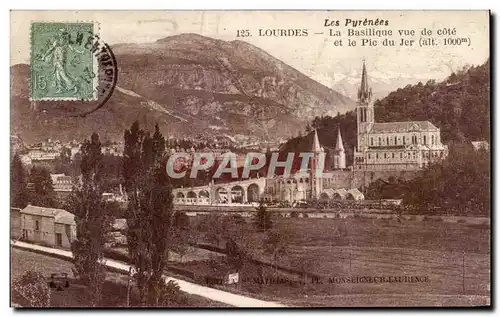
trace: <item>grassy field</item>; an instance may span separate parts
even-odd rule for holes
[[[310,280],[305,283],[284,284],[270,283],[261,286],[252,279],[261,276],[259,269],[247,264],[242,271],[242,277],[247,276],[247,282],[242,284],[242,290],[254,293],[278,298],[300,305],[304,302],[316,302],[320,305],[339,305],[359,301],[357,306],[368,305],[373,301],[380,303],[389,303],[391,298],[395,303],[397,298],[408,298],[403,302],[410,306],[419,304],[418,297],[422,297],[422,305],[451,305],[466,306],[473,302],[473,305],[484,305],[489,302],[490,284],[490,227],[486,224],[451,223],[433,220],[419,221],[388,219],[371,219],[355,218],[339,219],[274,218],[274,226],[290,233],[287,254],[280,258],[279,265],[299,270],[320,276],[321,280],[317,283]],[[425,282],[344,283],[330,281],[329,278],[350,277],[356,276],[376,277],[385,276],[414,276],[425,277]],[[301,280],[297,275],[278,273],[266,268],[262,274],[266,277],[278,277],[289,280]],[[270,257],[258,250],[258,258],[266,262],[270,262]],[[203,270],[200,263],[187,264],[199,270]],[[376,300],[380,294],[391,295]],[[196,216],[195,221],[203,221]]]
[[[11,279],[20,276],[29,270],[41,272],[45,276],[49,276],[53,273],[68,273],[69,278],[73,278],[72,270],[73,264],[64,260],[23,250],[11,248]],[[127,278],[125,275],[113,272],[107,272],[106,280],[103,287],[103,294],[102,307],[126,307],[126,296],[127,292],[126,288]],[[51,290],[51,307],[87,307],[89,298],[86,287],[72,283],[70,287],[61,291]],[[172,307],[228,307],[225,304],[213,301],[194,295],[186,294],[186,301],[178,304]],[[136,289],[132,287],[131,298],[131,307],[138,305],[138,299]]]
[[[393,247],[440,251],[463,252],[461,251],[485,254],[489,254],[490,246],[490,224],[479,224],[457,223],[434,220],[415,221],[417,220],[377,219],[355,218],[293,218],[273,217],[274,226],[288,231],[291,236],[290,244],[298,246],[347,246],[351,245],[362,247]],[[190,217],[191,226],[195,227],[206,219],[204,216]],[[251,227],[251,218],[245,218],[247,225]]]
[[[490,230],[489,225],[475,225],[460,223],[450,223],[439,221],[418,221],[404,220],[400,222],[395,219],[366,219],[360,218],[332,219],[276,218],[275,223],[277,227],[287,229],[291,235],[291,244],[299,246],[346,246],[350,245],[364,247],[393,247],[428,250],[462,252],[462,251],[489,254],[489,248]]]

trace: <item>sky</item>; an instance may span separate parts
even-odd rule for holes
[[[403,77],[443,79],[452,72],[466,65],[476,65],[484,63],[489,56],[489,13],[485,11],[132,11],[18,11],[12,10],[11,15],[10,31],[11,55],[10,64],[29,63],[30,50],[29,43],[31,21],[93,21],[99,24],[100,37],[109,44],[126,43],[142,43],[153,42],[161,38],[184,33],[197,33],[202,35],[229,41],[237,39],[247,41],[325,85],[331,87],[341,78],[358,76],[364,59],[371,75],[382,79]],[[395,40],[397,45],[393,47],[382,46],[379,42],[377,47],[360,46],[360,37],[347,37],[347,29],[364,30],[369,28],[380,30],[392,30],[393,34],[390,38]],[[259,29],[308,29],[308,36],[274,37],[258,36]],[[467,38],[469,43],[458,46],[443,46],[443,37],[435,34],[439,30],[454,28],[456,35],[451,38]],[[389,26],[363,27],[344,26],[346,19],[356,20],[365,18],[374,20],[379,19],[388,21]],[[431,47],[418,47],[420,34],[423,28],[431,29],[439,45]],[[400,37],[397,30],[414,30],[416,34],[404,38],[416,40],[414,46],[399,46]],[[328,36],[329,28],[324,26],[325,19],[338,20],[340,25],[330,28],[341,31],[341,37]],[[250,30],[251,37],[236,37],[237,30]],[[349,38],[358,42],[356,47],[346,46]],[[343,46],[335,46],[335,40],[342,40]]]

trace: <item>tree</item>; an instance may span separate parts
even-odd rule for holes
[[[405,204],[427,211],[435,206],[444,210],[467,215],[472,214],[488,214],[490,209],[490,153],[486,150],[474,150],[469,144],[455,144],[450,147],[449,156],[443,161],[432,164],[425,169],[420,176],[408,182],[408,190],[405,194],[404,199]]]
[[[11,164],[11,184],[10,182],[11,189],[11,206],[14,207],[23,208],[27,206],[28,200],[28,194],[26,186],[25,172],[19,155],[16,153],[13,157]]]
[[[184,256],[194,251],[193,244],[196,244],[198,240],[198,232],[189,228],[179,228],[174,226],[172,229],[171,239],[170,246],[170,250],[178,254],[182,263]]]
[[[82,155],[81,168],[81,182],[75,184],[66,204],[67,210],[75,215],[76,229],[76,238],[72,243],[71,247],[74,257],[73,261],[76,273],[89,289],[91,297],[91,306],[98,306],[101,297],[102,284],[105,278],[104,253],[105,243],[113,222],[113,216],[108,213],[107,203],[103,200],[102,193],[103,193],[102,162],[101,145],[98,134],[93,133],[90,140],[85,140],[81,148]]]
[[[227,222],[221,214],[217,213],[212,213],[207,216],[203,222],[200,222],[197,229],[201,232],[205,233],[204,237],[206,241],[219,247],[221,242],[223,241],[223,235],[226,234],[228,229]]]
[[[290,235],[288,231],[276,229],[268,231],[266,238],[263,240],[264,252],[270,255],[273,262],[277,272],[277,267],[279,258],[287,253],[290,239]]]
[[[30,200],[33,205],[46,207],[50,207],[54,208],[58,207],[51,177],[50,172],[47,168],[39,166],[34,165],[31,170],[30,175],[30,181],[33,186],[33,191],[29,193]]]
[[[153,137],[139,128],[137,120],[132,126],[130,130],[126,130],[124,134],[125,148],[123,166],[123,175],[125,186],[129,199],[126,216],[128,229],[127,233],[128,249],[130,258],[137,271],[136,279],[141,305],[157,306],[161,304],[160,296],[164,283],[162,277],[168,258],[168,243],[171,239],[171,222],[173,206],[172,188],[167,177],[162,165],[165,141],[156,124]]]
[[[70,175],[71,171],[71,163],[72,165],[71,158],[71,150],[68,148],[64,147],[61,151],[60,155],[55,161],[55,172],[58,173],[63,173],[69,175]]]
[[[251,227],[246,226],[245,223],[240,223],[235,221],[233,225],[233,229],[228,240],[226,244],[226,254],[228,254],[228,259],[231,264],[238,270],[246,263],[252,260],[254,257],[259,245],[258,238],[254,233]]]
[[[12,285],[13,293],[12,295],[14,300],[21,302],[23,306],[30,307],[50,307],[50,289],[43,275],[40,272],[28,271],[21,276],[13,280]]]
[[[264,203],[262,201],[256,209],[255,219],[255,223],[259,231],[265,231],[272,228],[272,223],[271,212],[268,211]]]

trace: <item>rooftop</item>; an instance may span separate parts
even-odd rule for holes
[[[40,216],[49,217],[53,217],[57,223],[72,224],[74,223],[74,215],[67,211],[63,209],[52,208],[29,205],[25,207],[25,208],[21,210],[21,213]]]
[[[396,132],[431,131],[438,131],[438,128],[428,121],[410,121],[406,122],[392,122],[378,123],[374,123],[369,133],[381,133]]]

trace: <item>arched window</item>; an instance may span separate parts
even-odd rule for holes
[[[427,145],[427,142],[426,135],[423,136],[423,141],[424,145]]]
[[[389,145],[390,143],[389,137],[386,137],[386,145]]]
[[[403,156],[403,153],[400,153],[400,157],[402,160]]]
[[[435,140],[434,135],[431,135],[431,142],[433,146],[435,144]]]
[[[371,154],[369,152],[368,157],[370,160],[371,158]]]
[[[412,137],[412,142],[413,144],[417,144],[417,137],[418,136],[414,135]]]
[[[375,145],[374,144],[373,137],[371,137],[371,146]]]
[[[406,143],[405,136],[403,136],[403,145],[407,144]]]
[[[376,157],[378,160],[379,156],[378,153],[376,153]]]
[[[397,145],[397,136],[394,136],[394,145]]]
[[[378,145],[381,146],[382,145],[381,142],[381,137],[378,137]]]
[[[384,153],[384,159],[388,158],[386,157],[386,153]]]
[[[395,156],[395,153],[392,153],[392,157],[394,160]]]

